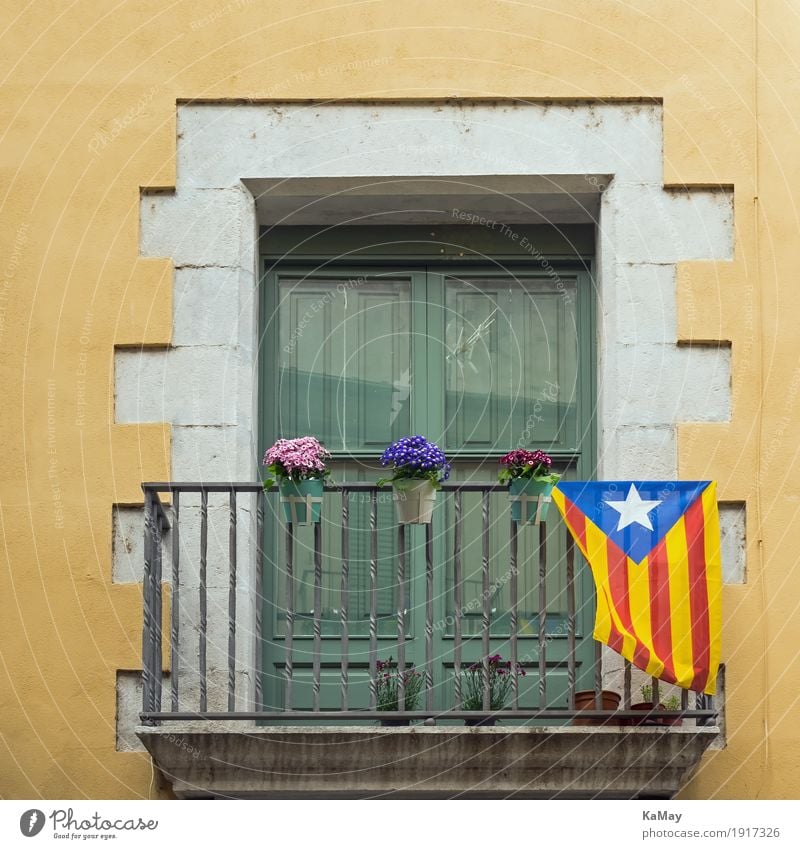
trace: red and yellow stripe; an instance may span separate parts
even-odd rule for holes
[[[591,567],[597,591],[597,608],[593,638],[607,645],[650,675],[691,690],[714,694],[720,655],[721,611],[721,563],[719,547],[719,525],[715,483],[711,482],[643,561],[636,563],[627,556],[556,487],[552,496],[576,543]]]

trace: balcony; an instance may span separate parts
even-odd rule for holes
[[[322,523],[303,528],[283,521],[276,488],[266,494],[259,483],[144,483],[143,698],[139,736],[175,793],[183,797],[391,797],[671,798],[695,770],[705,749],[717,737],[716,710],[709,697],[683,692],[678,710],[632,711],[632,668],[624,665],[619,710],[603,709],[600,694],[605,682],[601,646],[590,638],[591,594],[570,536],[555,511],[538,527],[511,522],[503,488],[494,483],[446,482],[430,526],[395,525],[387,487],[354,481],[327,489]],[[379,710],[378,668],[389,656],[400,670],[414,668],[422,680],[417,704],[408,706],[401,676],[395,711]],[[501,652],[508,659],[509,693],[503,708],[491,703],[489,655]],[[480,705],[465,705],[464,681],[469,669],[479,683]],[[576,692],[594,689],[594,709],[576,709]],[[659,704],[659,683],[653,679],[653,704]]]

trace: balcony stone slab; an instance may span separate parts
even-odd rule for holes
[[[178,798],[507,798],[554,799],[609,798],[672,799],[693,774],[702,756],[720,732],[716,727],[606,728],[590,727],[416,727],[400,728],[325,726],[244,726],[240,723],[212,722],[172,722],[160,727],[139,727],[136,732]]]

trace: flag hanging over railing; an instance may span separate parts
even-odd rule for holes
[[[714,693],[720,656],[721,628],[721,569],[719,524],[715,482],[648,482],[638,481],[572,482],[560,481],[552,496],[577,544],[591,568],[598,593],[594,637],[652,676],[697,692]]]

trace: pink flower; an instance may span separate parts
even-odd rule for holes
[[[288,476],[298,472],[302,476],[314,472],[322,472],[325,468],[324,459],[331,455],[315,437],[301,437],[293,439],[279,439],[266,452],[263,461],[263,466],[280,465]]]

